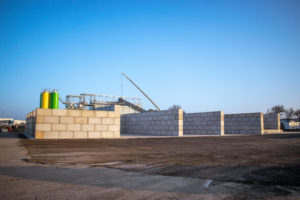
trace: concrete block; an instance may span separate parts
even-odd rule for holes
[[[96,111],[86,110],[82,110],[82,117],[96,117]]]
[[[45,116],[44,119],[44,123],[49,124],[58,124],[59,122],[59,117],[57,116]]]
[[[120,131],[115,131],[114,134],[114,138],[120,138]]]
[[[114,111],[120,113],[121,113],[122,107],[123,106],[117,105],[114,106]]]
[[[32,117],[36,117],[37,115],[36,114],[36,110],[33,110],[32,113]]]
[[[95,111],[96,113],[96,117],[104,118],[102,117],[108,117],[108,111]]]
[[[119,131],[120,130],[120,126],[116,125],[109,125],[109,129],[107,130],[112,131]]]
[[[35,134],[35,139],[43,139],[44,137],[44,132],[42,131],[36,131]]]
[[[67,130],[70,131],[80,131],[81,129],[81,125],[79,124],[67,124]]]
[[[57,139],[58,137],[58,132],[57,132],[48,131],[44,132],[44,139]]]
[[[59,117],[60,119],[59,123],[62,124],[74,124],[74,117],[65,117],[61,116],[63,117]]]
[[[37,116],[52,116],[52,109],[45,109],[37,108],[36,113]]]
[[[111,118],[115,118],[120,117],[120,113],[116,112],[108,112],[108,117]]]
[[[36,130],[39,131],[51,131],[51,124],[36,124]]]
[[[52,131],[66,131],[67,129],[67,125],[65,124],[53,124],[51,125],[52,127]]]
[[[94,126],[95,128],[94,124],[83,124],[82,127],[82,131],[94,131]]]
[[[67,110],[65,109],[53,109],[52,111],[52,115],[55,116],[67,116]]]
[[[60,139],[73,139],[73,131],[61,131],[63,132],[59,132],[58,137]]]
[[[36,119],[36,124],[43,124],[44,122],[44,116],[37,116]],[[28,124],[27,122],[26,124]]]
[[[102,124],[114,124],[114,119],[112,118],[102,118]]]
[[[86,117],[75,117],[75,124],[87,124],[88,122],[88,118]]]
[[[101,138],[101,132],[88,132],[88,138]]]
[[[82,113],[82,111],[80,110],[67,110],[67,116],[72,117],[81,117]]]
[[[108,131],[104,132],[102,132],[102,136],[101,134],[102,138],[114,138],[114,132]]]
[[[115,118],[114,121],[115,126],[116,125],[120,125],[120,118]]]
[[[87,132],[79,131],[80,132],[75,131],[74,134],[74,138],[79,139],[83,139],[88,138],[88,133]]]
[[[95,125],[95,131],[101,131],[99,132],[106,131],[108,130],[108,125]]]
[[[91,124],[101,124],[101,118],[89,117],[88,119],[88,123]]]

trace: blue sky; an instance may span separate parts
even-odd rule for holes
[[[24,120],[25,114],[39,106],[39,95],[43,88],[58,88],[62,97],[69,94],[91,93],[117,95],[121,94],[121,78],[120,73],[124,72],[140,86],[163,110],[174,104],[179,104],[186,112],[196,112],[222,110],[226,113],[255,112],[262,112],[276,104],[282,104],[287,107],[300,108],[299,76],[300,72],[300,0],[265,0],[183,1],[143,1],[75,1],[6,1],[0,0],[0,115]],[[152,108],[151,104],[127,81],[123,78],[123,94],[127,96],[142,97],[145,108]]]

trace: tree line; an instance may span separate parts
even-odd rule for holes
[[[300,120],[300,109],[293,110],[295,109],[291,108],[287,109],[282,105],[276,105],[272,107],[273,108],[267,110],[267,113],[272,113],[281,114],[279,115],[289,121],[291,121],[293,119],[298,118],[296,119]]]

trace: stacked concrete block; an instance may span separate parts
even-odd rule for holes
[[[31,112],[26,115],[26,119],[25,134],[29,135],[27,136],[35,137],[35,131],[36,115],[36,111],[33,111]]]
[[[241,114],[225,114],[224,117],[224,124],[225,134],[263,134],[264,126],[264,124],[263,113],[243,113]]]
[[[184,135],[224,135],[224,112],[220,111],[215,112],[192,113],[185,113],[184,116],[183,124]]]
[[[162,111],[148,112],[132,114],[126,114],[121,116],[121,132],[124,133],[136,135],[151,136],[183,136],[183,111],[180,109],[176,110],[170,110]]]
[[[280,130],[280,114],[271,113],[269,114],[265,114],[263,115],[264,119],[264,129],[276,130]]]
[[[36,114],[35,119],[32,123],[31,127],[32,127],[33,136],[37,139],[83,139],[92,138],[90,139],[99,138],[120,138],[120,110],[117,105],[115,111],[106,111],[84,110],[73,110],[59,109],[55,110],[49,109],[41,109],[39,108],[34,111]],[[28,118],[28,122],[32,122],[30,118]],[[28,128],[28,132],[30,132],[30,125]]]

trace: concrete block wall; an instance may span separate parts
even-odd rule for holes
[[[215,111],[217,112],[212,112],[192,113],[186,113],[184,114],[183,127],[183,134],[186,135],[224,135],[224,112],[222,111]]]
[[[183,112],[180,108],[179,110],[169,110],[161,111],[149,112],[130,114],[121,115],[121,132],[129,134],[149,136],[183,136]]]
[[[224,117],[224,124],[225,134],[263,134],[264,126],[264,122],[263,113],[243,113],[241,114],[225,114]]]
[[[264,129],[280,130],[280,114],[271,113],[269,114],[265,114],[263,115],[264,121]]]
[[[114,106],[117,108],[113,111],[106,111],[84,110],[51,109],[41,109],[39,108],[34,111],[36,114],[35,120],[32,123],[32,128],[29,127],[26,131],[27,135],[31,131],[36,139],[81,139],[104,138],[120,138],[120,111],[119,106]],[[28,123],[30,120],[28,117]]]
[[[26,115],[26,119],[25,132],[28,136],[34,137],[35,135],[35,126],[36,116],[36,112],[35,110],[31,112]]]

